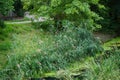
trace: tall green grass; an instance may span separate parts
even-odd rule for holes
[[[5,24],[5,27],[4,28],[0,28],[0,69],[4,67],[6,63],[7,59],[7,55],[8,55],[12,53],[11,50],[14,39],[13,35],[17,34],[15,35],[19,34],[17,35],[21,34],[25,34],[28,33],[34,29],[31,27],[31,24]]]
[[[104,44],[103,46],[105,50],[110,50],[112,48],[109,46],[120,46],[119,42],[120,44],[120,37],[116,37],[118,38],[115,38],[105,43]]]
[[[89,70],[87,71],[85,75],[87,80],[120,80],[120,75],[119,77],[120,73],[120,51],[116,51],[118,52],[113,52],[113,54],[108,58],[104,59],[99,63],[100,62],[96,62],[96,60],[94,58],[89,62],[86,63],[86,67],[87,66]]]
[[[86,70],[82,75],[84,80],[118,80],[120,79],[119,74],[120,76],[120,51],[115,52],[113,51],[112,55],[106,58],[101,58],[103,59],[97,60],[95,58],[95,54],[100,52],[103,50],[100,45],[99,41],[94,38],[90,32],[84,29],[80,28],[74,28],[72,27],[66,28],[62,31],[58,33],[53,35],[48,32],[47,33],[40,29],[35,29],[29,24],[14,24],[16,25],[11,24],[7,24],[6,28],[4,28],[5,35],[4,38],[0,44],[0,55],[0,63],[4,63],[2,62],[4,61],[8,63],[3,67],[5,68],[0,71],[0,79],[5,80],[20,80],[27,79],[33,77],[37,78],[38,77],[44,76],[44,73],[48,73],[52,71],[65,70],[62,74],[58,76],[61,77],[67,80],[74,80],[76,79],[72,77],[70,72],[67,68],[77,61],[80,62],[84,60],[86,61],[85,62],[81,64],[82,63],[76,65],[81,66]],[[89,59],[91,60],[85,60],[86,56],[91,58]],[[117,40],[115,42],[119,40],[117,38]],[[81,70],[81,67],[77,67],[80,68]]]
[[[90,32],[84,29],[78,28],[66,28],[66,30],[60,33],[50,37],[47,36],[43,38],[43,39],[39,37],[41,35],[39,35],[40,33],[36,35],[34,34],[35,32],[33,33],[34,35],[32,35],[32,32],[30,34],[22,35],[14,35],[15,42],[12,44],[13,54],[9,55],[8,58],[8,62],[5,68],[1,73],[2,74],[1,77],[6,79],[9,78],[15,80],[27,78],[32,77],[40,77],[44,73],[52,71],[56,71],[60,69],[65,69],[68,65],[69,67],[69,63],[73,63],[72,62],[81,60],[83,57],[87,56],[91,56],[96,55],[94,54],[102,51],[102,49],[98,41],[94,38]]]
[[[82,63],[81,61],[79,61],[77,62],[71,65],[71,66],[64,70],[59,70],[57,73],[57,77],[62,78],[65,80],[120,80],[120,75],[119,77],[120,73],[120,51],[114,51],[111,53],[113,54],[108,57],[103,56],[99,56],[100,57],[103,59],[100,59],[100,61],[94,57],[90,57],[83,59]],[[72,76],[74,75],[77,75],[77,77]],[[98,58],[98,55],[97,57]]]

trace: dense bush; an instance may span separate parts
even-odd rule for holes
[[[55,31],[53,26],[54,22],[49,20],[46,21],[40,22],[32,22],[32,26],[33,25],[35,29],[41,29],[45,31],[52,31],[50,30]]]
[[[26,77],[40,77],[42,73],[62,69],[66,68],[69,64],[70,63],[74,61],[79,60],[86,56],[91,55],[91,56],[98,52],[100,52],[102,49],[98,41],[93,37],[91,33],[84,29],[79,28],[75,28],[71,27],[72,28],[68,28],[64,29],[64,31],[60,33],[55,35],[54,40],[52,43],[49,43],[49,46],[45,47],[46,44],[45,43],[40,46],[40,50],[36,52],[37,51],[32,51],[32,52],[28,54],[24,54],[24,56],[19,54],[13,54],[8,57],[8,62],[6,67],[1,73],[1,77],[6,79],[8,78],[18,80],[19,78],[19,80]]]

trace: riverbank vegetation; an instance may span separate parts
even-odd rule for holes
[[[117,31],[119,28],[119,15],[114,12],[112,17],[105,15],[112,14],[109,12],[115,8],[108,6],[113,3],[106,0],[89,0],[85,1],[81,0],[66,0],[68,1],[62,0],[35,0],[37,1],[29,0],[22,0],[22,7],[27,10],[31,11],[32,14],[39,16],[47,17],[45,21],[41,22],[36,22],[32,21],[29,23],[25,23],[24,21],[15,21],[13,20],[8,22],[1,19],[0,22],[0,80],[26,80],[30,79],[35,80],[39,79],[66,80],[119,80],[120,70],[120,42],[119,31]],[[100,41],[99,36],[95,37],[94,32],[113,34],[116,36],[112,39],[103,43]],[[8,9],[3,12],[1,11],[2,7],[0,5],[0,13],[4,14],[8,10],[13,8],[12,4],[15,2],[13,1]],[[111,26],[113,20],[118,25]],[[1,1],[0,4],[5,5],[4,1]],[[113,6],[119,5],[115,2]],[[116,7],[117,13],[119,13],[119,11]],[[17,24],[12,24],[15,22]],[[19,22],[24,22],[20,24]]]

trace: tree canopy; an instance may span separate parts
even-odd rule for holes
[[[56,22],[54,23],[60,26],[61,23],[65,20],[69,21],[74,23],[75,26],[80,26],[84,27],[83,26],[89,29],[93,30],[97,27],[101,27],[99,25],[94,22],[99,21],[97,20],[101,19],[101,17],[93,11],[91,9],[91,5],[94,5],[100,7],[98,8],[103,8],[103,7],[100,3],[99,5],[99,0],[85,0],[87,1],[81,0],[23,0],[24,4],[25,4],[24,8],[27,9],[31,6],[32,6],[31,12],[32,11],[39,14],[40,15],[44,16],[48,16],[54,20]]]
[[[14,2],[12,1],[14,0],[0,0],[0,14],[6,14],[7,12],[8,11],[13,9],[13,6],[12,6]]]

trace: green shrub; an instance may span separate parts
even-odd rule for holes
[[[53,30],[54,26],[53,28],[53,23],[55,22],[48,20],[47,21],[39,22],[32,22],[32,26],[33,25],[35,29],[43,29],[45,31],[49,31]]]
[[[92,32],[91,34],[88,30],[80,28],[73,28],[73,27],[70,29],[68,29],[64,31],[60,34],[57,35],[55,39],[56,39],[56,44],[58,45],[57,50],[57,52],[60,52],[64,54],[65,53],[70,55],[70,53],[74,55],[72,56],[78,57],[84,55],[93,55],[103,50],[102,49],[100,46],[100,45],[99,41],[94,38],[92,34]]]

